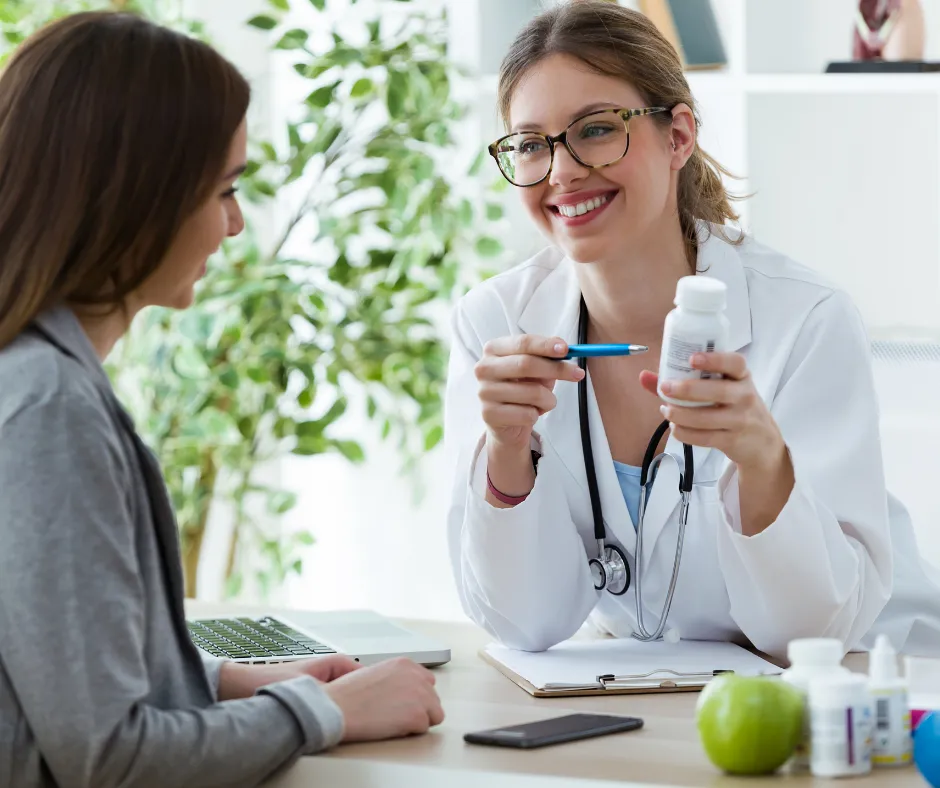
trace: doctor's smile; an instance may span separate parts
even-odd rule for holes
[[[601,190],[593,190],[555,196],[548,203],[548,208],[553,217],[567,227],[579,227],[594,221],[613,205],[619,193],[617,190]]]

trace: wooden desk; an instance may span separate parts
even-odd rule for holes
[[[567,788],[587,788],[595,781],[616,781],[634,788],[660,786],[679,788],[761,788],[811,786],[832,788],[834,782],[809,775],[745,778],[724,776],[709,762],[700,745],[693,716],[698,693],[538,699],[531,697],[476,656],[489,639],[486,633],[472,625],[421,621],[401,621],[402,625],[440,640],[452,647],[452,662],[434,671],[447,718],[443,724],[425,736],[376,743],[345,745],[319,757],[302,759],[292,770],[271,784],[277,788],[297,788],[339,784],[339,779],[351,786],[419,788],[424,785],[453,788],[484,784],[489,788],[554,788],[556,780],[531,779],[541,775],[567,778]],[[536,720],[575,711],[590,711],[643,717],[646,726],[640,731],[555,746],[539,751],[525,752],[467,744],[461,739],[465,732]],[[925,788],[926,784],[913,767],[896,770],[878,768],[865,778],[839,780],[840,785],[864,785],[882,788]],[[233,614],[232,607],[193,603],[188,610],[199,615]],[[855,670],[864,670],[865,656],[852,654],[846,663]]]

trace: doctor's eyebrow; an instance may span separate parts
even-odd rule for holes
[[[582,107],[570,115],[568,122],[573,122],[574,120],[592,112],[607,109],[621,108],[622,104],[610,102],[596,102]],[[516,124],[510,129],[510,133],[517,133],[521,131],[540,131],[541,124],[529,121],[524,121]]]

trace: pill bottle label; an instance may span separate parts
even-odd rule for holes
[[[875,693],[874,700],[875,714],[872,747],[872,763],[878,765],[904,765],[912,762],[911,715],[907,703],[906,691],[899,692]]]
[[[867,773],[871,768],[871,714],[868,706],[851,706],[843,708],[812,708],[812,738],[811,765],[814,773],[821,776],[853,775]]]
[[[693,369],[690,364],[691,355],[702,352],[712,352],[716,350],[717,342],[713,338],[703,342],[697,339],[687,338],[673,335],[667,345],[664,365],[667,379],[674,380],[721,377],[717,374]]]

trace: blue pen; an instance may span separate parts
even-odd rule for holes
[[[648,346],[632,344],[571,344],[565,359],[616,356],[626,356],[644,353],[648,351]]]

